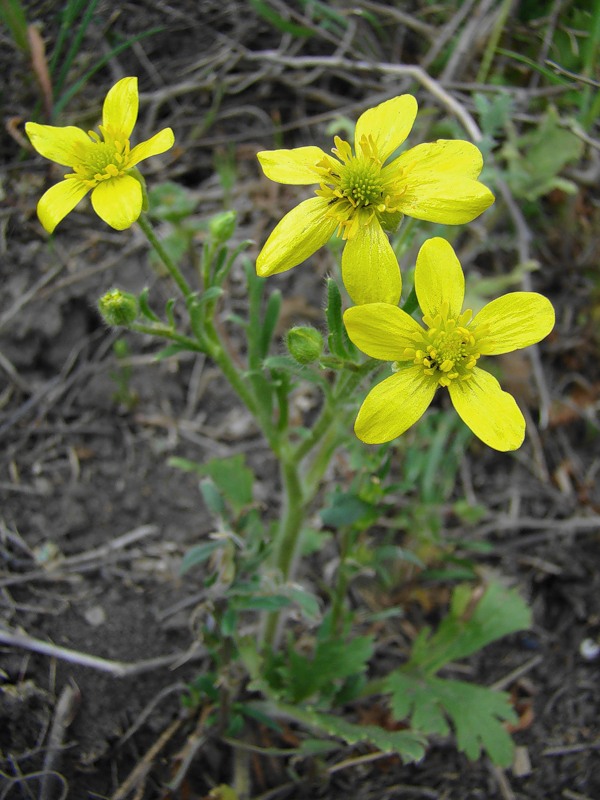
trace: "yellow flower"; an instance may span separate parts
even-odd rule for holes
[[[135,166],[144,159],[164,152],[174,145],[174,136],[171,128],[165,128],[151,138],[131,148],[129,139],[137,119],[139,101],[136,77],[126,77],[117,82],[109,91],[104,102],[100,135],[92,131],[87,133],[74,126],[58,127],[27,122],[26,132],[34,148],[44,157],[71,168],[72,172],[64,176],[64,180],[48,189],[38,202],[37,211],[42,225],[50,234],[58,224],[91,190],[91,200],[95,213],[114,229],[123,230],[131,226],[140,216],[143,204],[143,180]]]
[[[384,229],[395,229],[403,215],[442,224],[461,224],[473,220],[494,202],[493,194],[477,180],[483,165],[481,152],[468,141],[443,140],[414,147],[386,163],[409,134],[417,113],[417,102],[412,95],[401,95],[363,112],[356,125],[354,153],[348,142],[336,137],[332,157],[316,146],[258,152],[258,158],[266,177],[279,183],[301,185],[318,183],[317,196],[302,202],[282,219],[271,234],[258,257],[256,267],[259,275],[265,277],[288,270],[306,259],[327,242],[335,231],[346,240],[342,257],[342,277],[348,293],[355,303],[382,302],[397,304],[401,293],[401,277],[397,261]]]
[[[399,436],[421,417],[431,402],[438,386],[447,387],[455,409],[463,420],[480,439],[491,447],[501,451],[516,450],[524,440],[525,420],[513,397],[502,389],[495,378],[477,365],[480,356],[503,354],[538,342],[552,330],[555,318],[552,304],[542,295],[532,292],[512,292],[492,301],[473,317],[471,310],[463,310],[464,294],[464,277],[461,266],[450,244],[442,238],[434,238],[425,242],[418,255],[415,273],[415,287],[426,329],[397,306],[381,303],[368,304],[349,308],[343,316],[350,339],[364,352],[374,358],[392,361],[394,373],[374,387],[366,397],[356,419],[355,432],[359,439],[370,444],[387,442]]]

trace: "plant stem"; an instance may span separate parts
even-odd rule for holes
[[[153,229],[146,215],[142,214],[137,221],[139,225],[151,245],[167,269],[169,273],[186,299],[190,297],[192,291],[178,267],[169,255],[155,234]]]
[[[145,325],[141,323],[130,323],[129,329],[139,333],[162,337],[172,341],[191,351],[198,352],[205,352],[199,343],[193,339],[178,333],[170,328],[164,327],[157,325]]]

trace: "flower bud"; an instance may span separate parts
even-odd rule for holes
[[[209,226],[210,233],[213,239],[217,243],[223,243],[229,240],[233,234],[235,230],[237,218],[237,212],[233,210],[218,213],[210,219]]]
[[[139,311],[139,306],[137,297],[131,293],[125,292],[119,289],[112,289],[103,296],[98,302],[98,307],[101,315],[108,325],[126,327],[137,319]]]
[[[319,359],[323,351],[324,343],[322,334],[314,328],[305,326],[291,328],[287,333],[286,338],[286,346],[291,356],[299,363],[305,365],[309,364]]]

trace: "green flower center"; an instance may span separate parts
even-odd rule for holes
[[[336,147],[332,151],[335,158],[326,155],[318,166],[322,179],[321,185],[316,194],[327,199],[329,204],[327,216],[334,218],[339,224],[338,233],[345,239],[352,238],[361,226],[370,225],[376,216],[381,222],[382,215],[391,215],[397,212],[397,203],[402,192],[397,186],[385,181],[382,175],[382,163],[378,153],[376,144],[372,137],[363,136],[357,154],[353,153],[350,144],[338,137],[334,139]]]
[[[91,131],[87,132],[92,140],[92,144],[86,148],[84,156],[79,165],[73,167],[73,174],[65,176],[75,178],[82,181],[92,188],[102,181],[118,177],[126,172],[130,149],[130,145],[128,140],[121,141],[114,139],[106,129],[100,126],[100,130],[104,138],[103,142],[97,133]]]
[[[469,380],[472,376],[472,371],[480,356],[477,347],[475,331],[469,329],[468,325],[472,315],[472,310],[465,311],[456,319],[448,318],[448,304],[445,300],[438,315],[434,319],[426,315],[422,319],[428,328],[416,342],[414,348],[405,349],[405,357],[423,368],[423,373],[436,379],[439,385],[448,386],[455,380]]]
[[[380,167],[375,163],[356,158],[354,158],[340,170],[339,188],[343,196],[355,203],[357,207],[364,207],[382,202],[382,188],[380,180]]]

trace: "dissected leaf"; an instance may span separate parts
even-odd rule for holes
[[[528,628],[531,623],[531,611],[516,591],[508,589],[496,583],[488,586],[482,596],[478,599],[469,586],[458,586],[453,593],[450,612],[433,635],[426,628],[415,642],[408,667],[418,669],[421,673],[433,675],[447,663],[466,657],[479,650],[491,642],[513,632]]]
[[[447,716],[452,721],[456,734],[458,747],[472,760],[477,759],[483,748],[495,763],[504,766],[511,765],[514,743],[502,723],[507,721],[516,722],[516,715],[510,704],[508,694],[461,681],[444,679],[420,674],[411,674],[403,669],[391,673],[385,680],[386,689],[391,693],[390,704],[395,718],[399,720],[409,719],[412,727],[426,734],[448,734]]]
[[[322,693],[329,694],[343,681],[351,676],[363,674],[373,651],[373,640],[371,636],[355,637],[350,641],[335,639],[317,640],[312,657],[290,648],[288,654],[288,663],[279,668],[279,674],[283,681],[286,696],[298,702]]]

